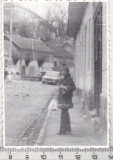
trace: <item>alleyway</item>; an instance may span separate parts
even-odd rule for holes
[[[103,138],[105,137],[97,137],[95,134],[94,127],[92,122],[90,118],[83,118],[83,114],[84,115],[80,107],[79,101],[77,98],[75,101],[74,108],[72,109],[70,109],[70,113],[71,123],[72,133],[69,135],[57,135],[58,131],[59,133],[60,121],[60,110],[55,110],[51,111],[50,116],[49,116],[45,131],[45,133],[42,140],[41,145],[50,146],[86,146],[91,146],[106,145],[106,139]]]

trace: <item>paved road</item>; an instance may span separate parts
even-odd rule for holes
[[[57,88],[57,86],[53,85],[44,85],[40,82],[20,81],[21,82],[14,81],[12,82],[6,82],[5,85],[5,132],[6,141],[5,144],[9,146],[12,145],[32,145],[34,144],[37,137],[37,134],[35,133],[35,139],[32,139],[34,132],[37,132],[38,134],[39,130],[37,127],[37,123],[39,123],[41,114],[43,113],[44,109],[43,109],[51,98],[53,94]],[[32,132],[31,134],[30,136],[30,132]],[[43,118],[45,116],[44,114]],[[27,138],[30,137],[29,139]]]

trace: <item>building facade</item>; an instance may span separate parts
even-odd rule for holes
[[[54,62],[54,51],[49,48],[45,43],[40,40],[33,39],[19,36],[20,35],[12,35],[12,39],[10,34],[8,34],[4,36],[4,52],[5,66],[8,70],[9,66],[8,63],[10,58],[12,59],[12,63],[14,63],[10,66],[13,66],[13,70],[12,68],[10,68],[13,73],[14,70],[17,72],[20,72],[21,75],[30,75],[34,72],[36,73],[35,75],[39,74],[39,70],[43,63],[46,62],[53,60]],[[32,69],[30,68],[35,68],[33,69],[37,71],[36,72]],[[11,37],[12,41],[10,43],[10,39]],[[29,73],[29,70],[33,70],[31,71]],[[16,70],[17,68],[17,71]]]
[[[81,100],[83,107],[86,112],[93,111],[95,112],[95,116],[100,117],[104,119],[103,122],[107,124],[107,114],[106,114],[108,109],[107,106],[107,57],[108,59],[107,52],[107,16],[106,18],[107,12],[107,4],[105,3],[98,3],[100,2],[95,3],[89,2],[91,3],[85,3],[85,1],[82,5],[82,13],[84,9],[84,14],[82,15],[80,14],[77,16],[82,17],[78,22],[75,18],[75,25],[79,23],[79,27],[75,30],[68,25],[68,34],[69,34],[75,38],[75,42],[74,61],[74,79],[78,90],[78,94],[81,98]],[[74,9],[76,9],[75,8],[71,6],[74,5],[73,2],[70,6],[70,16],[73,10],[73,15],[76,13]],[[72,19],[70,17],[70,23],[72,23]],[[71,32],[69,33],[70,29],[71,28]],[[74,4],[80,6],[76,3],[77,4]],[[72,32],[73,29],[73,34]]]

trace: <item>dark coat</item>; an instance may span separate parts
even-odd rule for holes
[[[65,78],[61,79],[59,86],[59,93],[58,100],[58,104],[63,105],[61,104],[66,105],[68,104],[73,106],[72,102],[73,92],[76,88],[74,83],[71,77],[70,78],[70,74],[66,74]],[[60,85],[62,85],[66,86],[66,89],[64,89],[60,88]]]

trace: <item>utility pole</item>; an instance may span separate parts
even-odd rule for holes
[[[10,23],[9,21],[10,25],[10,36],[9,43],[10,41],[9,52],[9,68],[11,68],[12,62],[12,33],[13,19],[12,20],[13,12],[13,8],[5,8],[6,11],[10,11]]]
[[[9,57],[9,64],[11,68],[12,62],[12,9],[11,7],[10,14],[10,44]]]

